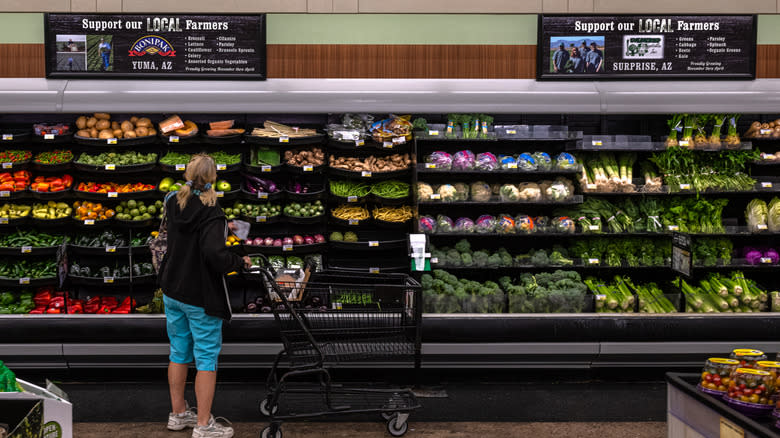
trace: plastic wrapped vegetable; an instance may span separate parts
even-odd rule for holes
[[[280,270],[285,269],[286,263],[285,258],[280,256],[270,256],[269,258],[268,256],[269,265],[275,270]]]
[[[433,217],[429,216],[421,216],[419,219],[419,228],[420,232],[428,234],[436,232],[436,221]]]
[[[455,153],[452,160],[452,170],[470,170],[474,168],[475,164],[475,156],[473,152],[469,150],[463,150]]]
[[[452,155],[446,152],[442,151],[435,151],[428,156],[425,160],[426,164],[430,164],[434,166],[435,169],[440,169],[447,170],[451,169],[453,161]]]
[[[431,196],[434,192],[433,188],[429,184],[422,182],[417,182],[417,193],[418,199],[422,202],[426,202],[431,200]]]
[[[535,223],[532,217],[525,215],[520,215],[515,218],[515,227],[518,232],[523,233],[531,233],[535,232]]]
[[[476,156],[475,168],[479,170],[486,171],[493,171],[499,167],[498,159],[495,155],[489,152],[484,152],[486,153],[481,153]]]
[[[489,202],[492,196],[492,192],[491,188],[487,183],[479,181],[472,184],[471,187],[471,200],[479,202]]]
[[[533,153],[532,157],[534,158],[537,164],[537,169],[545,171],[553,169],[553,163],[551,157],[547,153],[538,151]]]
[[[564,201],[570,198],[572,194],[572,192],[570,188],[570,184],[566,184],[566,180],[561,179],[553,181],[550,185],[545,185],[544,194],[545,198],[551,201],[556,202]]]
[[[519,170],[524,171],[535,171],[538,169],[538,165],[536,161],[533,156],[527,153],[522,153],[517,159],[517,166]]]
[[[468,201],[470,189],[468,185],[464,183],[454,183],[455,193],[455,201],[457,202],[464,201]]]
[[[474,221],[469,218],[465,217],[461,217],[456,220],[454,228],[455,231],[461,233],[473,233],[475,230],[475,225]]]
[[[767,205],[763,200],[757,199],[753,199],[748,203],[745,215],[748,228],[750,232],[756,232],[768,230],[768,209]]]
[[[449,184],[443,184],[438,188],[437,192],[440,196],[442,202],[454,202],[456,199],[456,190],[454,186]]]
[[[516,222],[513,217],[507,214],[502,214],[497,217],[496,226],[496,232],[503,234],[514,234],[516,231]]]
[[[576,228],[574,220],[569,217],[563,216],[565,217],[557,217],[553,219],[552,224],[552,228],[554,232],[568,234],[572,234],[575,232]]]
[[[540,217],[536,217],[534,221],[535,225],[535,231],[539,233],[545,233],[549,232],[549,228],[550,222],[548,217],[544,216],[538,216]]]
[[[577,167],[577,163],[576,159],[573,155],[564,152],[557,156],[556,161],[557,168],[562,169],[572,169]]]
[[[454,227],[454,223],[451,218],[445,215],[438,215],[436,222],[436,229],[438,233],[448,233],[452,232]]]
[[[520,201],[532,202],[542,200],[542,193],[540,188],[538,184],[534,183],[522,183],[517,186],[520,192]]]
[[[501,186],[500,191],[500,197],[501,201],[506,202],[517,202],[521,200],[520,191],[516,185],[510,184],[506,184]]]
[[[515,157],[507,155],[499,155],[498,159],[501,169],[517,169],[518,166]]]
[[[481,215],[475,223],[475,232],[483,234],[488,233],[492,233],[495,231],[496,223],[496,217],[489,215]]]

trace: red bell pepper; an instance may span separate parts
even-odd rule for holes
[[[29,314],[44,314],[46,311],[46,307],[36,307],[30,311]]]
[[[47,315],[48,314],[60,314],[62,313],[60,308],[53,308],[51,307],[46,310]]]

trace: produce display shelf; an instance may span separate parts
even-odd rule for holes
[[[282,200],[286,198],[286,193],[283,191],[278,191],[273,193],[269,193],[263,192],[252,193],[242,184],[239,193],[242,198],[248,200],[253,200],[261,202],[272,201],[278,201]]]
[[[182,174],[185,172],[187,163],[183,163],[171,165],[167,164],[159,163],[160,169],[164,172],[172,174]],[[241,170],[242,164],[241,162],[231,164],[217,163],[217,174],[232,173]]]
[[[31,256],[48,255],[56,255],[60,247],[61,246],[50,246],[42,247],[24,246],[22,247],[0,247],[0,255],[7,256],[23,256],[27,255]]]
[[[338,168],[328,167],[328,174],[334,176],[354,179],[367,180],[385,180],[406,177],[411,172],[411,168],[394,171],[379,172],[369,171],[350,171]]]
[[[242,253],[245,252],[250,255],[252,254],[275,255],[285,255],[308,254],[321,252],[327,248],[327,243],[317,243],[313,244],[309,244],[282,246],[273,246],[241,245],[236,246],[243,246]]]
[[[669,149],[664,142],[638,141],[640,142],[625,141],[611,142],[607,141],[599,142],[599,140],[582,140],[570,147],[568,145],[566,150],[600,152],[600,151],[619,152],[654,152],[663,151]],[[718,152],[732,150],[752,150],[753,146],[751,142],[741,142],[739,147],[726,147],[724,146],[716,148],[693,148],[694,151],[709,152]]]
[[[392,153],[399,149],[408,148],[411,143],[412,142],[404,141],[400,143],[391,141],[381,143],[371,139],[344,141],[332,139],[329,139],[327,143],[327,148],[342,151],[358,151],[369,150],[373,152],[381,151],[382,152]]]
[[[67,143],[71,143],[75,134],[71,133],[55,135],[37,135],[33,133],[31,135],[34,142],[46,145],[57,145]]]
[[[119,227],[128,228],[148,228],[154,226],[158,226],[160,219],[155,217],[147,220],[125,220],[115,219],[115,225]]]
[[[487,138],[465,139],[460,136],[449,136],[440,131],[439,134],[432,135],[425,131],[414,131],[414,139],[422,141],[463,141],[476,140],[489,141],[493,140],[500,141],[529,142],[562,142],[573,141],[582,139],[583,133],[580,131],[575,131],[561,132],[556,135],[536,135],[524,133],[512,134],[508,134],[504,132],[496,132],[490,131]]]
[[[158,199],[159,190],[155,189],[132,192],[112,192],[115,194],[105,193],[89,192],[77,190],[73,190],[74,196],[80,199],[103,201],[109,201],[114,199],[123,200],[129,200]]]
[[[220,136],[216,137],[207,135],[205,132],[200,132],[200,142],[208,144],[217,145],[229,145],[242,144],[244,136],[244,134],[237,134],[224,136]],[[241,128],[235,127],[233,129],[239,129]]]
[[[93,173],[110,175],[113,174],[138,173],[151,171],[155,169],[157,162],[152,162],[133,165],[113,165],[110,163],[102,165],[91,165],[74,161],[72,165],[75,170],[86,173]]]
[[[296,193],[288,190],[284,190],[285,197],[290,201],[297,202],[312,202],[318,200],[322,200],[327,198],[325,189],[326,188],[322,187],[318,190],[316,190],[305,193]]]
[[[53,173],[58,172],[65,172],[70,170],[74,165],[73,160],[62,163],[52,164],[45,164],[34,161],[31,161],[30,168],[35,172],[49,172]]]
[[[118,247],[114,246],[105,246],[93,247],[68,244],[67,249],[74,254],[78,255],[95,256],[118,255],[127,255],[130,249],[128,246],[122,246]],[[136,249],[141,247],[134,247],[134,253]]]
[[[455,207],[462,206],[479,206],[483,207],[502,206],[532,206],[536,205],[543,206],[570,205],[583,204],[583,195],[573,195],[570,199],[563,201],[530,201],[526,202],[518,201],[503,201],[499,199],[491,201],[468,201],[446,202],[438,201],[418,202],[418,207],[429,207],[433,206],[440,207],[451,206]]]
[[[13,172],[26,169],[30,163],[31,163],[32,159],[22,161],[6,162],[0,163],[0,173],[7,172]],[[0,147],[2,147],[3,143],[0,143]]]
[[[226,192],[220,191],[216,191],[217,197],[221,201],[231,201],[237,199],[241,193],[241,189],[236,189]]]
[[[109,149],[122,148],[153,144],[157,142],[157,136],[153,135],[133,138],[125,138],[105,139],[81,137],[74,134],[73,139],[76,144],[78,144],[98,148],[104,148]]]
[[[370,241],[360,240],[356,242],[336,241],[329,241],[328,243],[330,250],[357,251],[380,251],[406,249],[407,245],[407,239],[401,240],[378,240]]]
[[[20,143],[29,141],[31,136],[32,136],[32,132],[28,130],[13,129],[9,129],[0,129],[0,145],[8,145]]]
[[[245,160],[243,163],[243,168],[245,172],[250,174],[259,176],[276,174],[284,170],[285,166],[282,164],[274,166],[268,165],[261,165],[251,164]]]
[[[131,280],[130,277],[89,277],[75,276],[69,274],[66,279],[72,284],[82,286],[104,287],[111,288],[109,287],[127,286],[131,284]]]
[[[259,225],[266,224],[272,224],[285,222],[286,218],[280,214],[273,216],[261,216],[263,215],[255,216],[242,216],[242,220],[254,225],[255,224]]]
[[[200,141],[200,137],[197,132],[187,136],[165,135],[159,132],[159,138],[162,143],[170,145],[176,145],[178,144],[183,145],[192,144],[196,143]]]
[[[283,214],[286,221],[291,224],[302,225],[307,225],[324,223],[327,221],[328,215],[325,213],[316,216],[306,217],[297,216],[299,217]]]
[[[322,173],[326,168],[327,170],[327,165],[324,164],[316,166],[298,166],[287,164],[282,164],[288,173],[300,175],[318,174]]]
[[[468,170],[457,170],[430,168],[430,164],[418,163],[416,169],[418,175],[438,175],[450,177],[454,175],[473,176],[507,175],[518,176],[526,175],[531,176],[558,175],[563,174],[579,174],[582,169],[582,165],[563,169],[557,167],[549,170],[539,170],[529,171],[518,169],[499,169],[487,171],[474,169]]]
[[[70,187],[64,190],[53,192],[41,192],[32,190],[28,188],[27,191],[29,197],[34,199],[43,200],[41,201],[56,200],[71,197],[72,187]]]
[[[710,270],[753,270],[757,269],[766,270],[771,270],[778,269],[778,264],[769,262],[765,263],[751,264],[744,259],[732,259],[732,263],[725,265],[721,264],[717,264],[713,266],[707,266],[694,263],[692,266],[693,269]]]
[[[317,133],[319,134],[313,136],[299,137],[294,136],[285,138],[281,137],[264,137],[251,135],[251,128],[244,135],[244,142],[251,144],[256,144],[270,146],[280,146],[278,147],[305,145],[319,144],[323,142],[325,138],[325,134]]]
[[[518,274],[529,270],[540,271],[563,270],[664,270],[669,270],[671,265],[647,266],[629,266],[624,260],[620,266],[612,266],[604,264],[581,262],[578,261],[571,265],[553,264],[542,265],[520,264],[509,266],[502,266],[494,267],[490,266],[482,267],[455,267],[447,265],[441,266],[437,263],[431,263],[431,269],[442,269],[455,274],[459,273],[463,274],[467,274],[471,272],[494,271]]]
[[[36,287],[53,285],[57,284],[59,280],[55,275],[51,277],[35,278],[12,278],[0,277],[0,287]]]

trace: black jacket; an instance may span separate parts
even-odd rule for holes
[[[181,210],[174,195],[166,202],[167,220],[167,248],[159,275],[160,286],[165,295],[184,303],[204,308],[206,314],[228,320],[232,317],[224,275],[230,272],[240,270],[244,262],[241,257],[229,251],[225,244],[227,236],[227,222],[221,208],[217,205],[213,207],[205,207],[197,196],[191,197],[185,209]]]

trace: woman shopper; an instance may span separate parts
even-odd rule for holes
[[[168,421],[168,430],[178,430],[193,427],[192,438],[231,438],[234,430],[217,423],[211,413],[216,381],[217,358],[221,349],[223,320],[228,320],[232,317],[224,275],[252,265],[250,259],[233,254],[225,246],[228,230],[228,225],[224,213],[217,203],[217,195],[213,188],[216,180],[216,166],[212,158],[206,155],[195,155],[188,164],[184,175],[187,182],[176,195],[166,197],[164,209],[167,216],[167,250],[161,264],[159,275],[160,285],[163,291],[170,350],[168,377],[172,408]],[[194,359],[196,366],[195,392],[197,401],[197,414],[187,407],[184,395],[188,366]]]

